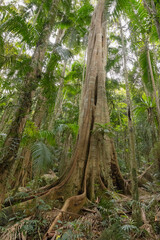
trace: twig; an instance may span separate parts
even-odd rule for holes
[[[91,212],[92,213],[96,213],[96,211],[90,209],[84,208],[81,209],[84,211]]]
[[[60,212],[65,213],[70,215],[74,215],[80,217],[84,215],[77,214],[72,212],[61,210],[57,208],[53,208],[56,210]]]

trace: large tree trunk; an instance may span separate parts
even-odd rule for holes
[[[88,46],[86,77],[82,92],[83,92],[81,107],[79,132],[75,149],[72,159],[73,164],[69,174],[67,182],[64,187],[68,190],[69,195],[75,195],[84,191],[84,189],[90,199],[94,198],[95,191],[94,187],[97,180],[101,183],[104,182],[105,186],[112,187],[112,180],[114,179],[113,184],[118,185],[119,188],[124,190],[125,186],[125,183],[120,173],[116,157],[114,146],[112,141],[104,132],[100,132],[97,130],[98,124],[103,125],[109,122],[109,115],[106,96],[105,83],[106,76],[105,72],[106,58],[106,44],[105,21],[103,16],[104,6],[104,0],[99,0],[98,4],[94,12],[92,19],[90,30]]]
[[[45,55],[46,50],[51,32],[54,24],[57,6],[60,0],[53,0],[51,6],[50,12],[47,20],[44,26],[43,31],[40,37],[34,52],[31,63],[31,68],[29,72],[24,80],[24,85],[21,94],[19,98],[19,105],[15,114],[15,117],[11,125],[3,147],[4,151],[1,158],[0,163],[0,203],[3,202],[4,197],[7,187],[6,180],[9,174],[9,172],[13,165],[15,161],[19,147],[25,125],[27,118],[27,114],[30,112],[32,104],[32,93],[36,88],[38,84],[39,79],[41,78],[41,74],[42,66]]]
[[[46,187],[44,193],[37,193],[38,196],[45,201],[49,201],[53,204],[53,199],[58,198],[66,200],[62,210],[53,223],[48,232],[48,234],[61,216],[63,211],[67,211],[78,212],[85,202],[87,197],[90,199],[94,198],[95,192],[94,186],[96,182],[104,188],[105,186],[112,187],[112,183],[125,192],[125,182],[120,172],[113,143],[111,139],[107,136],[105,132],[98,131],[96,123],[103,125],[109,122],[109,116],[107,104],[105,85],[105,80],[106,76],[105,71],[106,47],[105,24],[103,13],[105,0],[99,0],[93,15],[90,30],[88,46],[88,53],[86,77],[84,85],[81,111],[79,132],[74,153],[71,160],[72,164],[70,168],[58,181],[56,185],[52,185],[48,192]],[[39,197],[35,200],[31,200],[12,207],[12,211],[16,211],[22,209],[27,206],[25,213],[27,216],[34,210],[34,206]],[[7,213],[11,210],[6,209]]]

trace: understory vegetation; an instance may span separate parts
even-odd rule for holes
[[[7,240],[114,240],[160,240],[160,59],[160,0],[43,0],[0,0],[0,240]]]

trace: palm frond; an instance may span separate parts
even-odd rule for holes
[[[4,6],[0,8],[0,9],[1,12],[5,12],[5,16],[0,27],[0,31],[3,32],[10,32],[14,34],[16,36],[22,37],[22,41],[25,41],[29,46],[33,44],[35,44],[35,39],[38,39],[39,35],[35,27],[33,27],[29,20],[27,18],[27,13],[23,14],[17,13],[15,9],[14,11],[13,5],[11,8],[8,4],[8,6]]]
[[[52,131],[45,130],[41,130],[40,132],[39,130],[39,139],[44,140],[46,140],[49,144],[54,145],[55,143],[55,133]]]
[[[141,116],[139,115],[143,114],[148,111],[148,112],[154,109],[155,109],[156,105],[155,99],[153,98],[152,100],[151,96],[146,96],[146,95],[144,92],[141,99],[141,102],[137,104],[136,109],[135,107],[134,111],[137,116]]]
[[[127,0],[109,0],[107,1],[106,2],[106,14],[110,16],[110,18],[114,19],[115,21],[120,18],[118,17],[122,14],[121,13],[130,19],[130,27],[134,33],[136,32],[140,32],[144,33],[145,31],[149,31],[151,24],[150,16],[149,16],[147,11],[144,7],[142,2],[141,1],[133,0],[125,1]]]
[[[11,17],[0,26],[0,31],[8,31],[14,33],[15,35],[19,35],[22,36],[22,41],[25,41],[29,46],[32,43],[34,38],[35,38],[34,35],[38,33],[34,31],[34,29],[30,23],[26,23],[22,17],[16,14],[16,15]]]
[[[147,55],[147,51],[145,47],[143,46],[141,49],[139,57],[139,61],[141,69],[142,75],[142,79],[145,85],[148,90],[149,91],[151,92],[153,90],[151,78],[149,70],[149,67]]]
[[[36,175],[40,175],[40,174],[44,173],[51,168],[52,168],[53,164],[51,151],[49,149],[46,144],[45,144],[41,141],[34,143],[31,150],[32,150],[33,164],[33,168]]]
[[[116,55],[114,58],[110,57],[108,58],[106,67],[106,71],[109,72],[114,66],[114,70],[117,72],[117,70],[120,70],[120,67],[119,62],[121,58],[121,56],[120,55]]]
[[[54,53],[55,53],[61,57],[61,59],[66,61],[67,60],[73,56],[71,51],[69,49],[65,48],[59,44],[56,44],[54,47],[54,51],[53,49]]]

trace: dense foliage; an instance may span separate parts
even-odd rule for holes
[[[87,56],[87,47],[90,22],[97,1],[82,0],[67,0],[55,1],[54,13],[50,13],[54,1],[48,0],[25,0],[17,1],[11,0],[5,1],[1,0],[0,5],[0,114],[0,164],[8,151],[6,143],[9,135],[13,136],[11,127],[25,92],[29,91],[30,95],[24,102],[30,98],[30,107],[20,114],[25,120],[24,128],[16,138],[21,140],[9,146],[14,154],[15,161],[6,180],[7,192],[5,199],[4,206],[8,206],[14,195],[18,198],[22,199],[28,196],[31,191],[53,183],[64,173],[69,166],[78,134],[79,124],[79,114],[81,107],[82,88],[85,80]],[[132,117],[135,142],[135,152],[137,167],[138,179],[142,179],[143,172],[147,169],[151,169],[147,176],[140,182],[140,186],[146,191],[158,192],[160,169],[160,77],[160,47],[160,4],[158,0],[106,0],[105,13],[107,32],[107,43],[106,86],[107,98],[110,115],[110,124],[101,124],[97,123],[97,127],[92,133],[98,132],[106,135],[114,140],[120,168],[125,179],[130,180],[131,165],[130,156],[132,152],[129,139],[128,116]],[[132,206],[117,206],[115,196],[110,196],[108,200],[98,200],[95,205],[102,214],[102,226],[101,231],[105,229],[100,239],[147,239],[147,233],[135,226],[133,221],[125,212],[130,210]],[[16,215],[9,220],[12,224],[17,220],[20,224],[12,228],[10,234],[16,229],[20,235],[9,239],[23,239],[27,232],[28,239],[42,239],[41,237],[46,231],[50,221],[42,215],[52,208],[42,201],[37,208],[36,218],[23,220],[25,213],[21,216]],[[90,227],[88,222],[84,224],[74,221],[64,223],[65,233],[57,228],[57,239],[81,239],[85,236],[90,236]],[[150,206],[144,205],[149,220],[152,224],[153,230],[159,232],[153,217],[153,208],[158,209],[158,201],[154,204],[150,201]],[[128,80],[131,109],[127,110],[128,104],[126,94],[127,85],[125,81],[126,75]],[[36,58],[36,50],[40,46],[45,49],[43,58]],[[127,63],[126,70],[123,52],[124,47]],[[4,240],[5,236],[3,226],[0,230]],[[46,26],[50,26],[50,34],[46,33]],[[27,77],[32,72],[32,78]],[[121,40],[123,31],[124,41]],[[50,20],[54,14],[54,21]],[[26,87],[30,80],[30,86]],[[93,235],[91,239],[97,239]]]

